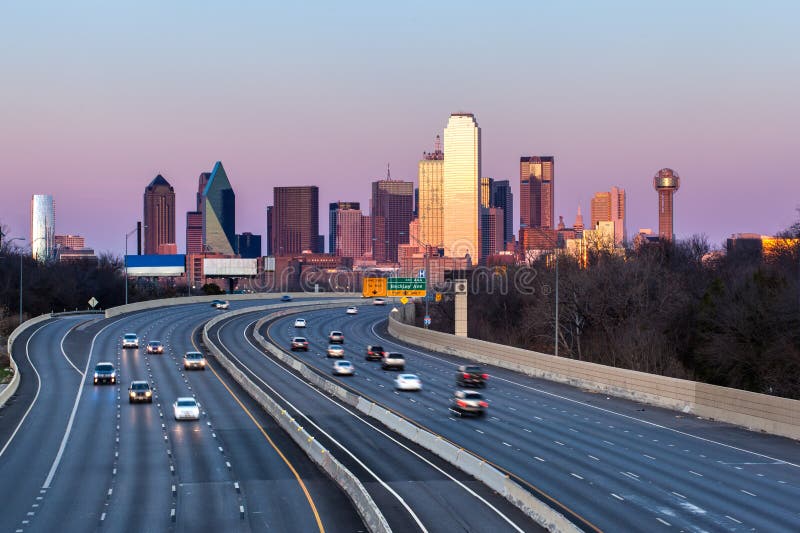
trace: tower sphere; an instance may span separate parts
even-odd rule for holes
[[[680,177],[676,172],[669,168],[663,168],[655,174],[653,179],[654,187],[657,191],[662,190],[667,190],[678,191],[680,184]]]

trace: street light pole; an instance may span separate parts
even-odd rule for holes
[[[555,262],[555,276],[556,280],[555,287],[555,331],[554,335],[555,345],[555,356],[558,357],[558,348],[559,344],[558,340],[559,334],[559,292],[558,253],[554,248]]]
[[[128,269],[127,265],[128,245],[128,238],[134,233],[138,231],[138,228],[134,228],[134,229],[126,234],[125,239],[125,248],[124,263],[125,277],[124,281],[125,285],[125,304],[128,305]]]

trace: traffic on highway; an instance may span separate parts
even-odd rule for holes
[[[800,520],[800,454],[794,441],[579,389],[401,343],[386,332],[386,321],[394,306],[357,303],[321,307],[313,298],[296,298],[273,305],[281,314],[256,327],[273,309],[247,310],[270,301],[226,302],[226,309],[206,303],[157,308],[106,319],[81,315],[51,319],[25,331],[15,342],[14,351],[23,379],[19,391],[0,412],[0,487],[7,506],[0,517],[1,531],[135,531],[367,531],[359,509],[338,483],[323,472],[252,396],[268,395],[359,480],[392,531],[544,531],[530,514],[433,451],[345,402],[297,370],[299,362],[318,375],[501,470],[524,489],[583,531],[796,531]],[[207,338],[259,391],[247,391],[225,371],[202,340],[204,324],[219,317],[206,331]]]

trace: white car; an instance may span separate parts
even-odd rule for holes
[[[195,399],[191,397],[180,397],[173,403],[174,416],[176,420],[198,420],[200,416],[200,412],[199,405]]]
[[[123,335],[122,342],[122,348],[139,348],[139,341],[138,336],[134,333],[127,333]]]
[[[297,318],[294,322],[294,327],[297,328],[305,328],[307,324],[306,319],[302,318]]]
[[[400,374],[395,380],[395,389],[401,390],[418,391],[422,389],[422,384],[420,379],[417,375],[413,374]]]
[[[225,310],[229,309],[229,302],[225,300],[213,300],[211,304],[211,306],[215,308],[216,309]]]
[[[334,362],[332,371],[334,375],[354,375],[355,371],[354,365],[349,361],[345,360],[342,360]]]
[[[382,298],[375,298],[373,301],[373,305],[378,306],[384,306],[386,305],[386,301]]]
[[[349,306],[346,310],[346,314],[350,315],[354,315],[358,313],[358,308],[355,306]]]

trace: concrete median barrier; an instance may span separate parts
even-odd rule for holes
[[[342,387],[319,374],[306,364],[275,346],[259,334],[255,338],[261,347],[284,362],[290,361],[301,366],[300,373],[319,388],[338,397],[361,412],[422,447],[428,450],[474,477],[505,498],[537,523],[551,531],[575,533],[582,531],[556,511],[511,479],[504,473],[440,436],[414,424],[410,421],[369,400]],[[298,311],[285,310],[278,313],[269,314],[258,321],[254,328],[257,333],[265,323]],[[516,488],[513,492],[508,490],[509,485]],[[466,456],[472,457],[471,462]]]
[[[13,373],[12,377],[8,384],[0,392],[0,408],[2,408],[8,400],[14,395],[18,388],[21,380],[21,376],[14,358],[13,349],[13,345],[18,336],[27,330],[51,318],[52,314],[44,314],[28,320],[24,322],[12,331],[7,341],[7,350],[9,355],[10,367]]]
[[[453,355],[478,362],[512,370],[531,376],[567,384],[572,386],[733,424],[750,429],[800,440],[800,401],[685,380],[667,377],[565,358],[479,340],[461,337],[408,325],[390,317],[388,329],[390,334],[404,342],[430,350]]]
[[[349,299],[351,304],[356,300],[360,301],[361,293],[354,293],[328,292],[324,293],[261,293],[239,294],[205,295],[192,296],[158,299],[138,302],[110,308],[105,311],[105,317],[109,318],[123,314],[149,309],[181,305],[204,303],[210,304],[214,300],[222,299],[232,301],[273,300],[277,301],[285,294],[289,294],[293,299],[310,297],[328,300]],[[302,302],[288,302],[280,304],[287,307],[293,303],[304,303]]]
[[[268,395],[231,362],[209,337],[209,329],[221,321],[236,316],[266,310],[274,310],[276,306],[270,305],[254,308],[243,309],[223,314],[206,323],[202,332],[203,342],[220,364],[245,390],[284,430],[327,475],[345,491],[370,532],[375,533],[391,533],[391,528],[380,510],[361,482],[309,433]],[[347,300],[343,302],[330,302],[324,306],[289,304],[293,311],[308,310],[313,307],[322,308],[351,302]],[[287,308],[273,314],[289,313]],[[281,307],[288,307],[284,303]]]

